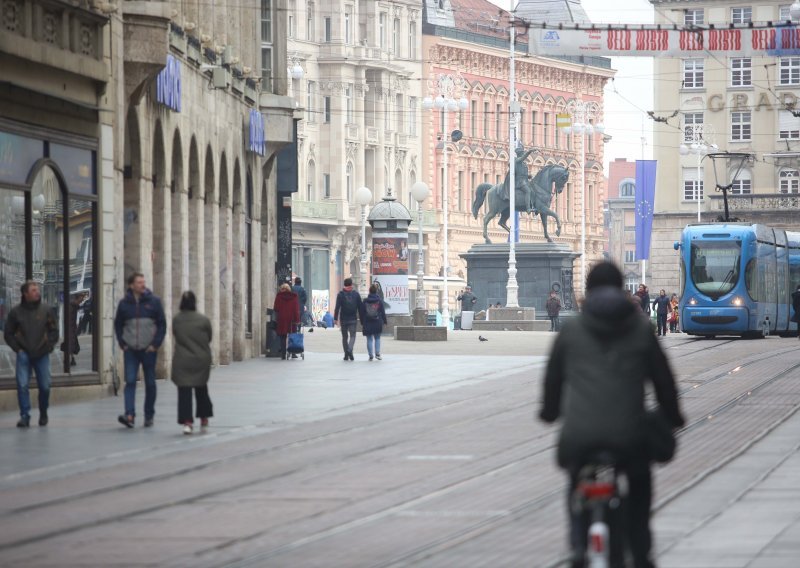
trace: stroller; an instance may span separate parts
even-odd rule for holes
[[[298,323],[293,326],[293,331],[287,335],[287,355],[299,355],[304,361],[304,333],[302,324]],[[291,357],[287,357],[287,359],[291,359]]]

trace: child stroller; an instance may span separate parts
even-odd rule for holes
[[[288,334],[287,339],[287,359],[294,355],[299,355],[304,360],[304,336],[302,324],[298,323],[293,326],[293,332]]]

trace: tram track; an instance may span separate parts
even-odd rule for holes
[[[420,418],[428,413],[445,411],[461,405],[474,405],[483,399],[491,398],[511,387],[499,388],[460,400],[394,416],[389,420],[383,419],[315,436],[311,436],[276,446],[233,455],[121,484],[114,485],[10,510],[0,517],[71,503],[114,492],[135,489],[154,482],[161,482],[194,473],[230,466],[235,463],[316,443],[329,443],[338,438],[378,427],[386,427],[387,423]],[[272,558],[307,545],[377,521],[399,511],[430,500],[511,468],[524,466],[526,462],[554,449],[555,445],[549,442],[516,459],[485,470],[436,490],[351,521],[335,528],[315,533],[304,538],[269,551],[241,559],[226,566],[255,566],[265,559]],[[452,534],[376,566],[393,566],[415,559],[421,555],[428,556],[435,550],[447,550],[477,533],[482,534],[552,504],[553,500],[563,496],[563,482],[556,490],[540,494],[511,509],[503,517],[485,519],[470,525],[457,534]],[[304,467],[282,471],[275,476],[250,479],[238,484],[221,488],[215,492],[196,495],[130,511],[39,535],[2,544],[0,550],[6,550],[106,524],[124,520],[214,496],[219,496],[256,485],[302,473]],[[744,398],[778,380],[800,366],[795,364],[764,380],[758,385],[718,406],[712,413],[716,416],[735,406]],[[488,420],[497,415],[531,406],[530,401],[519,404],[449,425]],[[504,448],[502,452],[511,452],[529,444],[538,443],[553,435],[551,430],[544,430],[541,434],[518,445]],[[700,384],[681,390],[681,396],[731,375],[731,371],[714,375]],[[786,349],[759,356],[749,361],[741,361],[741,369],[794,350]],[[339,457],[344,460],[381,449],[374,446]],[[680,436],[708,420],[704,418],[695,421],[681,431]],[[687,490],[700,481],[696,480],[682,489],[678,494]],[[265,535],[258,533],[246,539],[252,540]],[[497,456],[490,454],[482,457],[484,461]],[[526,381],[523,385],[533,385],[538,381]]]

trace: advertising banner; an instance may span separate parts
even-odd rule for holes
[[[322,320],[326,312],[330,311],[330,295],[329,290],[314,290],[312,292],[312,298],[311,311],[315,322]]]
[[[782,26],[764,29],[729,28],[694,30],[678,29],[663,29],[653,26],[592,29],[529,29],[529,53],[544,56],[602,56],[673,57],[686,58],[707,56],[708,52],[725,57],[787,56],[800,55],[800,28],[793,26]]]
[[[396,314],[407,315],[409,311],[408,277],[409,263],[408,238],[406,233],[393,233],[391,234],[373,234],[372,245],[372,283],[378,286],[378,293],[384,301],[387,314]]]

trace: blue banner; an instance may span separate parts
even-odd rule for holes
[[[518,211],[515,212],[514,239],[515,244],[520,242],[519,233],[520,235],[520,215]],[[511,243],[511,234],[509,234],[507,242]]]
[[[636,246],[635,255],[636,260],[645,260],[649,259],[655,195],[657,160],[636,160],[635,195],[635,242]]]
[[[176,112],[181,112],[181,96],[182,92],[181,73],[181,64],[179,60],[168,54],[165,68],[158,74],[156,84],[156,98],[158,102]]]
[[[265,130],[263,116],[258,110],[251,109],[249,115],[249,140],[248,151],[252,152],[260,156],[265,156]]]

